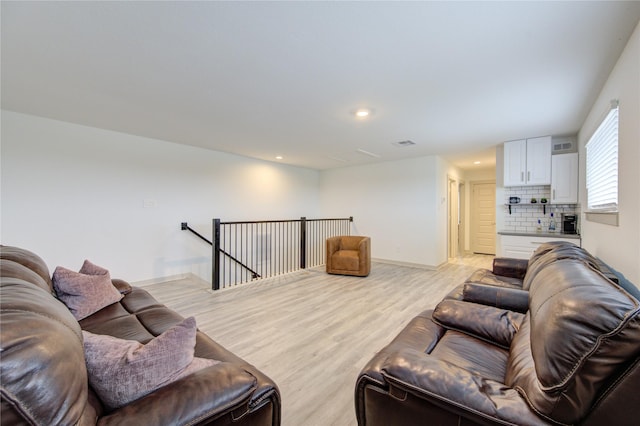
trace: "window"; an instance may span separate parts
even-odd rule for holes
[[[586,146],[586,176],[587,198],[587,211],[594,213],[618,212],[618,102],[612,102],[612,108],[589,140]]]

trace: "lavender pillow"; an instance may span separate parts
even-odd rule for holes
[[[57,296],[69,309],[74,316],[78,321],[94,313],[107,306],[119,301],[123,296],[112,283],[109,272],[105,269],[93,264],[86,259],[79,273],[59,266],[55,270],[52,278],[53,286]]]
[[[134,341],[121,339],[106,335],[97,335],[83,330],[85,357],[90,384],[107,408],[111,410],[121,407],[150,393],[157,389],[198,370],[219,363],[215,360],[194,357],[194,350],[196,339],[196,323],[194,317],[189,317],[145,344]]]

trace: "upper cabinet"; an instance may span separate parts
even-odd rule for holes
[[[551,184],[551,136],[534,138],[507,142],[504,145],[504,186],[520,186],[547,185]]]
[[[552,155],[551,201],[551,203],[563,204],[564,203],[578,203],[578,153],[570,153],[566,154]]]

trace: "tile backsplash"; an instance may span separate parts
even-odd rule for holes
[[[546,205],[546,214],[543,213],[543,204],[540,204],[541,197],[550,200],[550,186],[545,185],[543,186],[509,187],[505,187],[504,226],[504,231],[521,232],[536,232],[538,219],[541,221],[542,228],[542,232],[548,232],[548,227],[550,219],[550,213],[553,212],[556,223],[556,230],[560,233],[561,223],[561,213],[574,213],[578,215],[580,206],[576,204],[560,204]],[[531,205],[513,205],[510,214],[508,205],[510,197],[520,197],[520,203],[530,203],[532,198],[537,199],[537,204]]]

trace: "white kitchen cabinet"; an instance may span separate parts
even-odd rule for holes
[[[551,203],[563,204],[564,203],[578,203],[578,153],[567,153],[567,154],[552,155],[551,178]]]
[[[580,238],[567,238],[563,236],[567,234],[558,234],[558,237],[552,236],[547,236],[543,237],[524,235],[500,235],[500,241],[499,250],[497,255],[501,257],[507,257],[523,259],[529,259],[535,250],[539,246],[544,243],[552,241],[565,241],[570,242],[580,247],[581,243]]]
[[[525,185],[526,155],[526,140],[518,140],[504,143],[504,186],[520,186]]]
[[[504,147],[504,187],[516,186],[549,185],[551,182],[551,136],[541,137],[515,141],[505,142]]]

